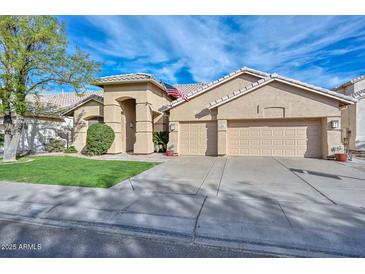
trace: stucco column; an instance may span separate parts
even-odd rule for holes
[[[154,152],[154,147],[152,137],[153,128],[152,121],[152,113],[149,104],[146,102],[136,102],[136,140],[134,146],[134,153],[139,154],[148,154]]]
[[[355,118],[356,122],[356,131],[354,132],[355,136],[355,146],[357,150],[364,150],[365,148],[365,99],[363,96],[356,104],[356,114]],[[364,94],[362,95],[365,95],[365,91]]]
[[[227,154],[227,120],[219,120],[217,121],[218,133],[218,156],[223,156]]]
[[[321,122],[322,124],[322,155],[324,159],[327,159],[327,157],[334,154],[333,149],[337,147],[338,146],[343,146],[342,142],[341,125],[341,117],[339,116],[334,116],[332,117],[324,117]],[[331,124],[333,120],[338,122],[338,127],[336,128],[332,128]]]
[[[179,153],[179,122],[174,121],[170,121],[169,124],[169,140],[168,144],[167,149],[172,150],[176,153]]]
[[[125,143],[124,139],[122,135],[122,120],[123,122],[121,111],[122,111],[120,105],[117,103],[113,104],[109,104],[104,106],[104,123],[111,127],[113,130],[115,134],[115,138],[113,143],[111,147],[108,151],[108,153],[118,153],[125,152]]]

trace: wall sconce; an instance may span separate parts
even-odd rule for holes
[[[174,131],[175,129],[175,124],[170,124],[169,127],[170,127],[170,131]]]
[[[330,123],[331,128],[334,129],[335,129],[339,128],[339,121],[337,120],[332,120]]]
[[[129,127],[132,128],[133,128],[134,125],[133,122],[130,122]]]

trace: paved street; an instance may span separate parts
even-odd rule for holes
[[[161,239],[183,239],[198,244],[247,248],[251,250],[274,252],[303,256],[330,256],[361,257],[365,256],[365,236],[363,232],[365,225],[365,173],[362,169],[363,162],[341,163],[315,159],[256,157],[178,157],[157,166],[109,189],[101,189],[4,182],[0,183],[0,219],[5,220],[16,220],[25,219],[37,223],[56,223],[60,225],[72,227],[75,223],[87,228],[112,226],[126,231],[139,232],[152,235],[161,235]]]
[[[262,257],[275,257],[272,255],[264,254],[226,248],[219,248],[189,243],[179,243],[171,241],[164,241],[139,237],[125,236],[118,234],[103,233],[82,229],[72,229],[33,225],[21,223],[4,221],[0,221],[0,257],[106,257],[110,258],[115,257],[121,257],[125,258],[134,257],[145,258],[149,257],[176,258],[182,258],[187,257],[191,258],[198,257],[207,258],[211,257],[218,258],[239,258]]]

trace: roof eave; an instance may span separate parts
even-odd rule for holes
[[[103,105],[104,103],[103,101],[99,100],[92,95],[91,96],[93,97],[85,98],[87,99],[81,101],[75,105],[74,105],[64,111],[65,112],[60,113],[64,116],[72,116],[73,111],[84,104],[85,104],[91,101],[95,101]],[[69,114],[71,115],[68,115]]]
[[[358,100],[354,99],[348,100],[344,98],[331,94],[330,94],[311,88],[295,83],[292,82],[285,79],[282,79],[278,77],[276,77],[255,86],[247,90],[237,94],[230,97],[227,94],[227,99],[221,101],[213,104],[213,102],[210,103],[207,108],[210,110],[225,104],[242,96],[247,94],[272,82],[276,81],[284,83],[293,86],[303,89],[308,90],[317,94],[332,98],[344,103],[349,104],[353,104]]]
[[[159,87],[160,88],[165,91],[166,89],[163,84],[159,82],[154,79],[137,79],[135,80],[130,80],[112,81],[97,81],[93,83],[92,84],[96,86],[101,87],[113,85],[120,85],[138,83],[152,83]]]

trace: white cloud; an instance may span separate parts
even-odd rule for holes
[[[187,69],[193,75],[194,80],[207,82],[215,79],[222,75],[245,65],[272,72],[276,71],[290,77],[297,77],[301,80],[324,85],[328,87],[341,81],[355,72],[345,72],[335,73],[331,67],[324,67],[325,61],[332,58],[357,51],[365,50],[365,44],[352,45],[348,44],[342,47],[331,47],[341,40],[357,36],[359,41],[365,32],[365,17],[293,16],[236,17],[232,18],[216,17],[203,17],[143,16],[137,17],[123,16],[119,17],[109,16],[93,16],[86,19],[91,26],[105,33],[106,39],[98,40],[94,37],[83,38],[81,43],[94,50],[96,55],[103,56],[114,60],[123,59],[122,72],[141,71],[152,72],[164,80],[172,82],[178,81],[176,74],[183,68]],[[318,64],[318,60],[322,62],[322,66]]]

